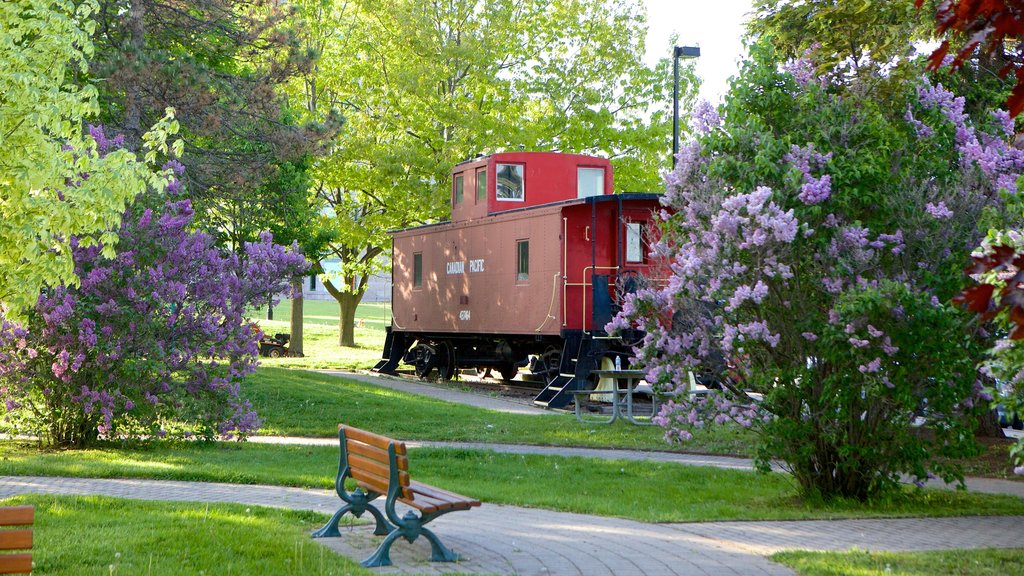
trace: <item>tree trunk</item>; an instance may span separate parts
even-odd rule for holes
[[[136,82],[132,82],[126,90],[124,117],[126,136],[128,140],[128,148],[134,151],[141,150],[142,137],[143,133],[142,124],[142,113],[141,90]],[[146,9],[145,2],[140,0],[131,2],[128,14],[130,36],[129,43],[131,49],[129,66],[138,66],[136,59],[141,58],[145,42],[145,25],[144,20]]]
[[[291,320],[290,327],[289,357],[304,357],[303,344],[303,317],[304,299],[302,295],[302,288],[303,278],[297,276],[292,282]]]
[[[1006,436],[999,423],[997,412],[993,409],[982,414],[979,418],[978,426],[975,432],[975,437],[984,438],[1005,438]]]
[[[342,346],[353,347],[356,345],[354,335],[355,317],[356,309],[361,299],[362,294],[357,294],[345,292],[339,300],[339,307],[340,311],[339,324],[340,337],[339,344]]]
[[[365,288],[355,292],[338,290],[329,278],[324,278],[323,283],[324,287],[335,299],[339,305],[339,345],[349,347],[353,347],[356,345],[354,337],[355,315],[356,309],[362,298],[365,292]]]

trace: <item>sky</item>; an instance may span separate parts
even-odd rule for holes
[[[647,6],[649,29],[647,43],[647,63],[652,64],[662,57],[670,56],[672,48],[670,37],[673,32],[678,34],[678,46],[700,46],[702,55],[697,62],[696,72],[703,82],[700,92],[700,97],[716,104],[726,92],[728,78],[737,72],[737,63],[744,53],[741,37],[744,31],[743,23],[751,7],[751,0],[644,0]]]

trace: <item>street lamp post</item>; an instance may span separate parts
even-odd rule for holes
[[[676,156],[679,150],[679,57],[691,58],[700,57],[701,53],[699,47],[685,46],[675,46],[673,52],[674,87],[673,100],[673,138],[672,161],[673,170],[676,166],[677,160]]]

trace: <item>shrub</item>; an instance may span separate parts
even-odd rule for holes
[[[634,351],[650,380],[662,388],[683,390],[689,371],[718,357],[732,360],[734,377],[717,398],[670,402],[658,417],[671,439],[685,441],[691,428],[732,420],[758,429],[758,463],[764,469],[773,458],[785,462],[805,494],[866,499],[896,484],[904,473],[922,480],[934,473],[949,481],[963,477],[950,458],[972,452],[974,405],[986,396],[974,367],[984,343],[966,315],[948,303],[962,282],[960,270],[968,252],[985,234],[977,223],[998,221],[1006,215],[997,190],[1013,187],[1024,165],[1024,155],[1009,145],[1013,127],[1004,112],[974,121],[964,111],[964,100],[923,79],[914,87],[881,76],[839,82],[798,73],[813,68],[799,61],[780,68],[770,50],[757,46],[721,110],[702,105],[695,113],[695,136],[680,153],[677,169],[668,176],[661,242],[654,248],[672,270],[667,285],[630,296],[609,331],[639,328],[647,334]]]
[[[72,239],[73,259],[80,286],[63,285],[43,292],[22,326],[4,320],[0,329],[0,390],[5,400],[5,421],[13,431],[41,436],[48,444],[83,447],[98,438],[161,437],[165,435],[243,437],[257,429],[260,422],[248,402],[239,395],[241,378],[255,369],[260,333],[244,317],[245,308],[285,290],[294,275],[303,273],[308,265],[300,254],[273,243],[269,233],[243,247],[239,255],[220,250],[209,235],[189,229],[194,216],[190,202],[177,196],[179,185],[173,182],[168,196],[150,195],[130,208],[122,217],[117,256],[105,259],[102,245],[81,246]]]

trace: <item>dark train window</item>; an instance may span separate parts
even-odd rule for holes
[[[422,259],[422,253],[414,253],[413,258],[413,287],[422,287],[423,272]]]
[[[627,222],[625,226],[625,236],[626,262],[643,262],[643,229],[641,223],[633,222]]]
[[[496,171],[496,197],[499,200],[510,201],[524,201],[524,166],[513,164],[498,164]]]
[[[478,202],[486,199],[487,179],[487,174],[486,170],[481,170],[476,173],[476,199]]]
[[[529,240],[521,240],[517,242],[517,281],[527,281],[529,277]]]
[[[462,202],[464,193],[464,175],[457,175],[454,179],[454,202],[457,204]]]

